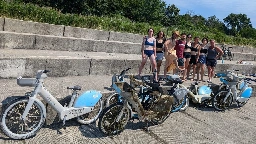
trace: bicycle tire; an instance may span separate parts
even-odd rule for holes
[[[35,135],[40,130],[43,125],[45,121],[45,118],[43,113],[43,109],[35,100],[31,108],[28,113],[27,117],[28,119],[25,125],[25,123],[24,123],[22,129],[25,126],[26,129],[29,129],[34,128],[31,132],[20,134],[16,133],[18,132],[12,132],[19,129],[20,129],[20,125],[22,125],[22,124],[18,124],[18,128],[11,128],[10,130],[9,126],[15,126],[16,122],[13,121],[16,120],[20,123],[21,122],[20,118],[22,115],[26,107],[26,104],[24,103],[28,103],[29,99],[28,97],[21,97],[23,98],[16,99],[10,102],[5,108],[2,112],[1,127],[1,128],[4,133],[4,134],[13,139],[24,139],[29,138]],[[36,125],[34,124],[30,127],[28,128],[28,122],[31,121],[31,123],[35,123],[36,122],[33,118],[41,116],[39,121]],[[40,112],[40,115],[31,117],[33,113],[30,113],[31,111],[35,113],[33,114],[36,114],[36,112]],[[10,117],[7,122],[6,120],[7,117]],[[35,105],[38,109],[38,110],[35,109]],[[13,116],[9,116],[13,114],[15,115]],[[10,119],[11,118],[13,119],[11,122]],[[10,124],[6,124],[9,122],[10,121]],[[18,105],[21,104],[20,106]]]
[[[99,118],[98,126],[100,131],[106,135],[116,135],[122,132],[130,119],[131,111],[128,109],[130,108],[126,108],[124,114],[122,115],[123,119],[118,122],[115,121],[116,117],[118,117],[118,116],[124,105],[122,104],[124,103],[115,103],[105,108]],[[122,124],[122,120],[124,119],[124,121]]]
[[[103,107],[103,103],[101,98],[96,104],[94,107],[95,108],[93,109],[97,111],[92,111],[91,112],[78,117],[77,116],[77,121],[82,124],[90,124],[94,122],[98,119],[99,116],[102,111]],[[90,119],[89,117],[92,115],[92,116]]]

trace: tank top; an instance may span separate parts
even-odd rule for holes
[[[202,53],[206,54],[207,52],[207,47],[205,45],[204,47],[200,49],[200,53]]]
[[[208,48],[207,59],[215,59],[217,55],[217,52],[215,48]]]
[[[163,48],[164,42],[165,44],[165,40],[164,38],[160,44],[157,39],[156,42],[156,48]]]

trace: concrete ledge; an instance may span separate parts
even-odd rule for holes
[[[90,40],[81,38],[65,37],[39,35],[20,33],[10,32],[0,31],[0,48],[15,49],[32,49],[45,50],[66,51],[78,51],[99,52],[119,53],[134,54],[141,54],[140,49],[141,45],[139,44],[124,42],[103,41],[101,40]]]
[[[56,25],[45,23],[41,23],[29,21],[18,20],[16,19],[5,18],[4,31],[14,32],[21,33],[29,33],[43,35],[50,35],[59,36],[63,36],[64,26],[65,25]]]
[[[109,38],[109,32],[107,31],[92,29],[83,28],[77,27],[65,26],[64,36],[67,37],[71,37],[82,38],[94,40],[106,40],[106,42]]]
[[[0,78],[6,78],[13,77],[13,78],[18,76],[21,75],[25,74],[25,68],[26,60],[24,59],[1,59],[0,62]]]
[[[233,52],[248,53],[256,53],[256,48],[253,48],[245,46],[240,46],[230,45],[226,45],[227,49],[228,47],[232,47],[231,51]],[[217,44],[215,45],[221,48],[221,45],[219,44]]]
[[[83,55],[75,57],[71,55],[70,57],[65,55],[61,56],[53,56],[55,55],[47,56],[43,56],[35,55],[28,58],[7,58],[0,60],[0,78],[15,78],[20,75],[27,77],[34,77],[35,73],[40,69],[44,69],[45,67],[50,70],[49,76],[54,77],[75,76],[98,75],[112,75],[113,73],[120,72],[120,69],[125,69],[128,67],[134,68],[128,73],[138,74],[138,69],[140,65],[141,61],[140,59],[121,59],[118,57],[112,56],[114,57],[105,57],[107,58],[95,57],[87,58]],[[227,69],[238,69],[241,71],[238,73],[256,73],[256,65],[244,65],[231,63],[227,63],[221,64],[220,61],[214,71],[223,71]],[[144,67],[143,73],[150,73],[150,62],[148,61]],[[163,71],[164,63],[161,67],[161,72]]]
[[[4,18],[0,17],[0,31],[3,31],[4,29]]]
[[[233,52],[234,56],[233,61],[243,60],[244,61],[254,61],[255,59],[255,55],[252,53],[245,53],[237,52]]]
[[[35,44],[35,35],[31,34],[22,34],[14,33],[10,32],[0,31],[0,50],[1,48],[8,49],[33,49]]]
[[[137,43],[141,44],[142,42],[143,35],[128,33],[123,33],[110,31],[110,33],[109,40],[111,41],[115,41],[130,42]]]

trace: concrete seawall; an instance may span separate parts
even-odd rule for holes
[[[113,41],[130,42],[137,43],[141,43],[142,39],[143,36],[138,34],[126,33],[115,32],[111,31],[107,31],[92,29],[83,28],[66,26],[62,25],[56,25],[45,23],[40,23],[36,22],[19,20],[15,19],[5,18],[0,18],[1,28],[2,26],[1,30],[5,31],[21,33],[29,33],[41,35],[46,35],[59,36],[70,37],[81,38],[97,40]]]

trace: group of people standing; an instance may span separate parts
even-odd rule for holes
[[[142,60],[141,64],[139,68],[139,77],[141,73],[148,58],[150,59],[153,71],[156,75],[154,81],[158,81],[158,78],[163,59],[165,58],[164,75],[164,79],[168,71],[173,70],[173,74],[177,74],[177,70],[183,71],[182,77],[183,82],[189,78],[191,69],[193,70],[193,74],[191,80],[195,81],[195,75],[197,72],[197,81],[204,81],[203,76],[204,76],[205,66],[206,65],[208,69],[208,82],[212,82],[211,81],[214,75],[214,69],[217,63],[217,59],[222,56],[223,52],[219,47],[215,46],[215,40],[211,39],[209,46],[207,38],[202,38],[201,44],[199,37],[195,36],[193,41],[191,34],[186,35],[185,33],[179,34],[179,31],[172,31],[172,37],[167,40],[163,31],[158,31],[156,38],[154,36],[154,31],[151,27],[148,31],[148,36],[143,37],[142,48],[141,47],[142,56]],[[199,74],[200,73],[201,77],[199,80]]]

